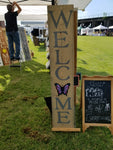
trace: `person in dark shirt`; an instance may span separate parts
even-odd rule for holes
[[[8,38],[8,43],[9,49],[10,59],[12,60],[16,60],[14,59],[19,60],[20,58],[20,40],[18,30],[17,21],[17,17],[18,15],[21,11],[22,10],[19,5],[15,2],[11,3],[13,4],[8,4],[7,7],[8,12],[6,13],[5,13],[6,29],[6,34]],[[16,52],[15,54],[14,48],[14,42],[15,44]],[[17,11],[14,11],[15,7],[19,8],[18,9]]]

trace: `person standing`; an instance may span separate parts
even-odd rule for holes
[[[13,4],[8,4],[7,7],[8,12],[4,14],[6,15],[3,17],[5,17],[6,25],[6,34],[8,38],[8,43],[9,49],[10,59],[12,60],[16,60],[14,59],[19,60],[20,58],[20,40],[18,30],[17,22],[17,18],[18,14],[22,11],[21,7],[15,2],[11,3]],[[17,7],[17,11],[14,11],[15,7]],[[14,42],[15,44],[15,48],[16,48],[14,52]]]

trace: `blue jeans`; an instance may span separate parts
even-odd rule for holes
[[[10,32],[6,32],[8,39],[9,50],[10,58],[11,59],[15,58],[18,59],[20,54],[20,40],[18,31],[12,31]],[[16,48],[14,52],[14,42],[15,44],[15,48]]]

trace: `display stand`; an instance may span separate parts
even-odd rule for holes
[[[104,77],[100,76],[92,76],[94,77],[83,76],[82,83],[82,122],[83,132],[85,132],[85,130],[91,126],[100,126],[109,128],[113,136],[113,134],[113,98],[113,77],[111,76]]]

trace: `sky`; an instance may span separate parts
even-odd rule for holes
[[[79,11],[78,14],[78,18],[84,18],[95,17],[96,16],[97,17],[105,15],[110,16],[112,15],[113,17],[113,0],[92,0],[89,4],[85,9],[85,11]]]
[[[113,0],[92,0],[89,4],[85,9],[85,11],[78,11],[78,19],[83,18],[99,17],[106,16],[104,15],[109,16],[113,16]],[[25,14],[30,14],[34,15],[39,14],[47,14],[47,7],[45,6],[46,7],[42,6],[35,6],[34,8],[24,7],[22,9],[23,11],[21,12],[23,16]],[[7,11],[6,7],[2,7],[4,8],[0,8],[0,15],[2,15]]]

